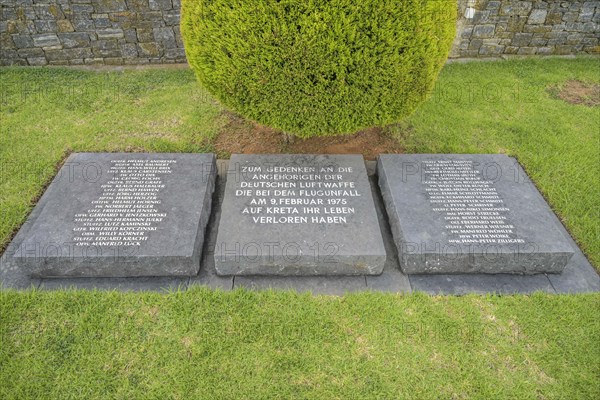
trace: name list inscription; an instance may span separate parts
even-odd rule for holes
[[[363,195],[357,189],[356,182],[351,178],[354,172],[353,167],[333,166],[328,165],[318,166],[240,166],[240,177],[235,190],[235,196],[245,198],[245,204],[242,208],[241,215],[249,218],[252,223],[259,224],[347,224],[349,218],[356,214],[356,210],[352,200]]]
[[[167,214],[158,209],[161,203],[158,195],[165,187],[162,177],[172,173],[171,165],[176,164],[176,160],[112,160],[108,173],[112,177],[109,181],[101,186],[102,192],[100,196],[91,202],[91,207],[86,212],[76,214],[74,220],[75,224],[73,240],[77,246],[140,246],[148,240],[148,233],[156,230]]]
[[[450,243],[467,244],[497,244],[526,243],[515,232],[515,227],[508,220],[507,216],[510,211],[497,191],[494,185],[494,181],[483,176],[483,172],[476,169],[473,161],[463,160],[435,160],[423,162],[424,184],[427,196],[434,212],[441,213],[445,221]]]

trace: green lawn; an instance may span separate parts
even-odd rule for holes
[[[63,69],[1,68],[0,73],[0,250],[6,245],[12,233],[24,222],[32,204],[55,173],[56,167],[69,151],[124,151],[187,152],[210,151],[216,135],[226,122],[218,104],[198,86],[190,70],[130,70],[123,72],[94,72]],[[600,107],[570,104],[552,95],[553,89],[573,79],[600,84],[599,58],[584,58],[575,60],[555,59],[455,64],[445,66],[432,98],[407,121],[390,129],[408,152],[507,153],[518,158],[596,267],[600,266],[600,217],[598,177],[600,173]]]
[[[600,397],[600,295],[565,295],[432,297],[423,295],[358,294],[341,297],[313,297],[283,292],[219,292],[196,288],[186,292],[165,294],[74,291],[0,291],[0,398],[161,398],[422,398],[591,399]],[[226,127],[226,115],[208,94],[199,89],[190,70],[132,70],[106,73],[63,69],[0,68],[0,249],[7,244],[13,232],[20,226],[62,160],[70,151],[119,151],[188,152],[211,151],[217,133]],[[408,152],[507,153],[518,158],[596,267],[600,266],[599,198],[600,152],[600,108],[568,104],[553,95],[569,79],[600,84],[599,59],[554,59],[446,65],[431,100],[407,121],[388,129]]]
[[[566,295],[432,297],[420,294],[402,295],[366,293],[341,297],[314,297],[286,292],[260,292],[236,291],[229,293],[198,288],[169,294],[74,291],[60,292],[0,292],[3,336],[0,352],[0,399],[54,398],[59,399],[230,399],[311,398],[328,399],[401,398],[426,399],[596,399],[600,394],[600,345],[599,295]]]

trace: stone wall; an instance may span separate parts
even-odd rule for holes
[[[133,64],[185,62],[185,55],[179,31],[180,0],[0,0],[0,65],[30,65]],[[572,1],[458,0],[459,16],[456,39],[450,57],[490,57],[508,54],[600,54],[600,1]]]
[[[600,34],[600,1],[544,1],[540,0],[528,1],[502,0],[459,0],[459,19],[457,23],[457,36],[450,57],[490,57],[504,55],[541,55],[600,54],[599,38]]]
[[[185,62],[185,55],[179,31],[180,0],[0,0],[2,11],[0,18],[0,64],[36,65],[127,64],[166,63]]]

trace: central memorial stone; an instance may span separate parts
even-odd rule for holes
[[[218,275],[381,275],[386,258],[386,254],[363,158],[359,155],[232,155],[229,165],[221,218],[215,251],[215,265]]]
[[[68,158],[42,198],[41,211],[36,219],[29,222],[30,228],[10,260],[31,276],[42,277],[72,276],[76,277],[188,276],[198,274],[205,228],[209,219],[216,172],[216,161],[213,154],[76,153]]]
[[[377,167],[380,187],[399,255],[402,271],[411,274],[442,273],[514,273],[518,274],[559,273],[563,270],[573,253],[573,249],[555,224],[551,210],[516,160],[503,155],[437,155],[415,154],[411,155],[379,155]]]

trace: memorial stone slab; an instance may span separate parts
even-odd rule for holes
[[[521,274],[560,273],[575,251],[557,225],[555,216],[516,160],[504,155],[379,155],[377,170],[380,187],[399,255],[401,269],[408,274],[485,273],[493,274],[504,273]]]
[[[387,258],[370,188],[364,161],[361,155],[233,155],[229,163],[225,193],[215,251],[215,267],[218,275],[380,275]]]
[[[76,153],[68,158],[44,195],[45,203],[11,258],[13,263],[33,277],[128,277],[151,276],[190,276],[198,273],[206,223],[209,219],[216,172],[214,154],[82,153]]]

